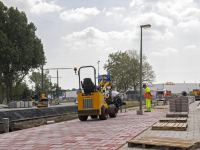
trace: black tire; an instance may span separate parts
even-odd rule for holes
[[[88,116],[78,116],[79,120],[82,121],[86,121],[88,118]]]
[[[98,115],[91,115],[91,118],[94,119],[98,118]]]
[[[108,109],[104,106],[102,106],[101,111],[101,115],[99,115],[100,120],[107,120],[108,116]]]
[[[110,118],[115,118],[117,115],[118,110],[115,105],[109,105],[108,110]]]

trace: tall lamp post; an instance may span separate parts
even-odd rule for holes
[[[44,94],[44,89],[43,76],[43,59],[42,61],[42,94]]]
[[[96,62],[98,63],[98,77],[99,75],[99,62],[101,61]]]
[[[142,107],[142,28],[146,29],[147,28],[151,28],[151,25],[149,24],[145,24],[147,25],[142,25],[140,26],[141,30],[141,34],[140,49],[140,110],[137,111],[137,115],[142,115],[143,114]]]

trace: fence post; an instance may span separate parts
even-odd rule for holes
[[[4,130],[5,133],[8,133],[9,131],[9,118],[3,118]]]

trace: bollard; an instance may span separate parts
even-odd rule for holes
[[[4,130],[5,133],[8,133],[9,131],[9,118],[3,118]]]
[[[120,108],[120,113],[122,113],[122,108],[123,110],[122,106],[123,108],[123,104]]]

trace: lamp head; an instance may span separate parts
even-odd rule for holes
[[[74,67],[75,74],[76,74],[77,68],[78,67]]]
[[[151,28],[151,25],[149,24],[145,24],[147,25],[142,25],[139,27],[146,29],[147,28]]]

